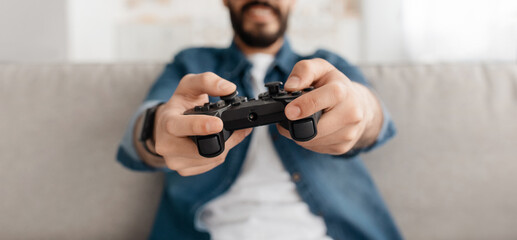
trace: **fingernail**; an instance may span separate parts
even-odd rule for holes
[[[300,78],[295,76],[292,76],[286,81],[285,88],[292,88],[290,89],[297,88],[300,84]]]
[[[224,90],[229,90],[234,88],[234,84],[228,81],[224,80],[220,80],[217,86],[218,86],[219,89]]]
[[[300,115],[301,111],[299,107],[297,106],[288,106],[285,111],[286,116],[290,119],[294,119],[298,117]]]

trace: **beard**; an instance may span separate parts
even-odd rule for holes
[[[271,5],[267,2],[252,1],[248,3],[243,6],[240,12],[235,12],[231,6],[229,7],[232,26],[236,35],[247,45],[251,47],[255,47],[264,48],[269,46],[276,42],[280,38],[285,34],[287,27],[288,18],[288,14],[282,15],[281,11],[277,8]],[[253,6],[257,6],[255,5],[260,5],[270,7],[273,11],[279,21],[280,25],[279,29],[274,33],[266,33],[260,29],[256,29],[256,31],[246,31],[243,26],[243,16],[246,11]],[[262,26],[258,26],[259,28]]]

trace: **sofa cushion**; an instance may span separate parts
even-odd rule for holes
[[[408,239],[517,239],[517,203],[517,64],[441,64],[437,65],[407,65],[362,67],[365,73],[375,86],[391,111],[398,130],[398,135],[384,147],[368,155],[364,159],[403,232]]]
[[[114,159],[116,148],[131,115],[143,98],[149,86],[162,70],[163,64],[55,64],[51,65],[0,65],[0,227],[0,239],[141,239],[148,235],[160,196],[162,180],[161,174],[132,172],[119,165]],[[365,73],[389,108],[398,127],[398,136],[383,147],[365,156],[365,161],[404,235],[409,239],[517,239],[517,187],[517,119],[517,66],[513,64],[442,64],[438,65],[409,65],[361,66]]]

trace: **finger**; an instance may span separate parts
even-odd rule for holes
[[[317,133],[316,137],[310,140],[305,142],[301,141],[295,141],[300,145],[304,147],[311,147],[320,145],[324,145],[339,144],[344,142],[355,141],[360,138],[361,128],[355,124],[349,124],[336,130],[329,131],[321,126],[323,125],[318,123]],[[283,136],[287,138],[292,140],[291,136],[289,131],[277,124],[277,128],[279,133]]]
[[[278,132],[283,136],[287,138],[292,140],[291,135],[290,137],[290,132],[279,124],[275,124],[277,125]]]
[[[321,153],[329,154],[333,154],[335,155],[340,153],[344,153],[349,150],[355,145],[353,141],[347,142],[343,142],[343,140],[337,140],[339,137],[331,135],[329,139],[319,140],[312,139],[311,141],[303,142],[295,141],[297,144],[309,150]],[[277,124],[277,127],[280,134],[287,138],[291,139],[289,131]],[[329,143],[324,143],[327,142]]]
[[[345,99],[347,93],[347,89],[345,85],[338,82],[333,82],[335,83],[330,83],[323,86],[305,94],[297,98],[288,104],[285,109],[285,113],[286,117],[290,120],[296,120],[307,117],[321,110],[327,109],[327,110],[333,107]]]
[[[300,145],[307,147],[311,147],[321,145],[326,145],[342,144],[352,142],[356,142],[360,137],[362,130],[362,126],[353,125],[349,125],[327,135],[316,138],[306,142],[300,142]]]
[[[251,128],[247,128],[249,129],[244,129],[238,130],[233,132],[230,138],[226,141],[225,146],[225,152],[229,151],[231,149],[241,142],[241,141],[251,133],[253,129]]]
[[[205,115],[187,115],[175,114],[168,119],[166,123],[166,128],[168,133],[172,135],[180,137],[202,135],[206,135],[215,134],[221,132],[223,128],[223,123],[221,119],[217,117]]]
[[[325,154],[338,155],[344,154],[351,150],[353,148],[353,144],[352,143],[349,143],[345,144],[340,144],[326,145],[316,146],[306,147],[310,150],[316,152]]]
[[[297,62],[293,68],[289,77],[285,84],[284,88],[288,91],[296,91],[311,86],[313,82],[318,80],[331,71],[335,69],[335,67],[326,61],[320,58],[316,58],[314,59],[304,60]]]
[[[223,153],[219,156],[215,158],[206,158],[199,161],[199,162],[203,162],[207,159],[209,161],[213,161],[212,163],[204,165],[193,167],[188,168],[179,170],[178,173],[183,176],[188,176],[203,173],[210,170],[223,163],[229,151],[239,143],[247,136],[252,132],[252,128],[247,128],[249,129],[245,129],[234,131],[231,137],[226,141],[225,145],[225,149]]]
[[[169,136],[165,137],[157,136],[157,140],[155,144],[155,152],[167,159],[172,155],[172,157],[180,157],[191,158],[197,154],[198,152],[197,146],[191,138],[185,137],[181,137]]]
[[[221,159],[200,157],[198,154],[195,158],[189,157],[182,157],[166,158],[166,163],[168,168],[172,169],[177,171],[195,167],[199,167],[211,165],[213,164],[221,161]]]
[[[202,166],[193,167],[180,170],[176,171],[182,176],[191,176],[201,174],[211,170],[224,162],[224,158],[222,161],[218,161],[211,164],[206,165]]]
[[[356,126],[362,121],[363,117],[363,112],[354,106],[346,104],[340,104],[331,110],[322,114],[318,122],[317,127],[317,136],[313,139],[319,139],[326,136],[334,133],[342,129],[349,129]]]
[[[211,96],[221,96],[228,95],[232,93],[236,90],[236,85],[231,82],[224,79],[213,73],[209,72],[198,74],[189,74],[184,77],[180,82],[174,94],[189,97],[196,97],[203,94],[207,94]]]

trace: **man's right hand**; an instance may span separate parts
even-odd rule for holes
[[[196,145],[188,136],[201,135],[207,135],[219,133],[223,128],[223,123],[221,119],[217,117],[205,115],[182,115],[185,111],[194,107],[208,102],[208,95],[213,96],[222,96],[232,94],[236,89],[236,85],[220,77],[213,73],[208,72],[200,74],[189,74],[183,77],[173,95],[167,103],[159,107],[156,113],[154,134],[155,138],[155,152],[162,156],[166,166],[171,169],[176,171],[183,176],[188,176],[200,174],[208,171],[223,163],[227,155],[228,151],[242,141],[245,137],[251,133],[252,129],[245,129],[234,131],[230,138],[226,141],[224,152],[218,156],[213,158],[207,158],[200,156]]]

